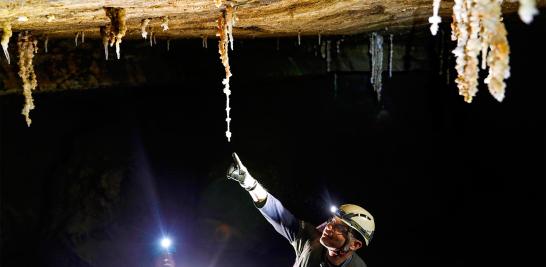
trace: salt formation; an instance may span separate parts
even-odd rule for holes
[[[29,20],[28,17],[24,16],[19,16],[17,20],[20,22],[27,22]]]
[[[377,95],[378,101],[381,100],[382,82],[382,78],[381,78],[383,67],[383,38],[381,35],[374,32],[370,37],[370,43],[369,52],[371,56],[371,64],[372,62],[371,71],[371,82]]]
[[[142,38],[147,39],[148,32],[146,31],[146,27],[147,28],[150,21],[150,19],[148,18],[144,19],[142,19],[141,22],[140,27],[141,25],[141,34]]]
[[[163,31],[167,31],[169,29],[168,22],[169,24],[169,20],[167,16],[163,16],[165,17],[162,17],[162,24],[160,25],[163,29]]]
[[[234,37],[233,39],[233,27],[238,19],[237,18],[235,14],[235,9],[232,4],[227,6],[226,5],[225,14],[225,22],[227,27],[227,31],[229,38],[230,47],[233,52]]]
[[[85,32],[82,31],[81,34],[81,43],[83,44],[85,41]]]
[[[48,37],[46,34],[44,43],[45,53],[48,53]]]
[[[428,21],[431,23],[430,30],[432,34],[432,35],[436,35],[437,32],[439,27],[438,25],[441,21],[441,18],[438,14],[441,0],[433,0],[433,16],[429,17]]]
[[[9,65],[10,63],[10,58],[8,50],[9,40],[11,38],[12,34],[11,24],[7,23],[5,23],[2,28],[3,31],[0,43],[3,49],[4,53],[5,56],[8,62]]]
[[[510,77],[509,56],[510,50],[506,35],[507,33],[504,23],[502,23],[502,16],[500,3],[491,2],[485,6],[485,9],[491,11],[483,15],[483,31],[482,42],[488,42],[490,51],[487,57],[487,66],[489,66],[489,75],[483,80],[488,85],[488,89],[490,93],[497,101],[501,102],[504,98],[506,85],[504,80]]]
[[[23,84],[23,93],[25,97],[25,104],[22,113],[26,119],[27,126],[30,126],[31,122],[30,115],[30,111],[35,108],[34,103],[32,96],[32,91],[36,89],[37,85],[36,77],[33,66],[33,62],[34,55],[38,49],[37,42],[28,31],[26,31],[19,34],[17,44],[18,45],[19,59],[18,63],[19,67],[19,71],[18,73],[22,80]]]
[[[389,60],[389,78],[393,77],[392,76],[392,71],[393,53],[393,34],[391,34],[389,35],[390,43]]]
[[[466,102],[470,103],[477,92],[478,88],[478,56],[481,52],[482,62],[482,68],[489,68],[489,75],[484,81],[488,86],[489,92],[499,101],[503,101],[506,84],[503,81],[510,76],[509,65],[509,47],[506,36],[507,32],[502,21],[501,2],[493,0],[489,1],[467,0],[455,0],[453,11],[454,18],[452,24],[452,40],[457,41],[457,46],[452,52],[456,57],[456,69],[458,76],[455,80],[460,94]]]
[[[167,51],[170,51],[170,39],[167,39]]]
[[[298,46],[301,45],[301,33],[302,32],[298,31],[298,37],[297,35],[298,42]]]
[[[126,12],[124,8],[105,7],[104,9],[108,18],[110,19],[111,23],[109,30],[109,42],[111,47],[115,43],[117,59],[120,59],[120,43],[122,42],[122,38],[124,37],[127,30],[126,21]]]
[[[106,26],[101,26],[100,29],[100,33],[102,42],[104,49],[105,59],[108,60],[108,51],[109,37],[108,30]]]
[[[149,41],[150,47],[153,47],[153,40],[154,34],[153,30],[150,29],[150,36]]]
[[[477,92],[478,80],[478,55],[481,50],[479,37],[480,21],[478,9],[475,5],[475,0],[456,0],[453,9],[454,18],[452,25],[452,40],[457,40],[457,47],[452,51],[456,58],[456,70],[458,74],[456,81],[459,90],[459,94],[463,96],[465,101],[470,103]]]
[[[75,35],[75,45],[77,48],[78,44],[78,40],[80,32],[77,32]]]
[[[519,6],[518,13],[522,21],[526,23],[526,24],[530,24],[533,20],[533,17],[538,14],[538,10],[536,7],[536,1],[534,0],[519,0]]]
[[[208,45],[207,36],[203,36],[202,39],[202,47],[204,48],[208,48]]]
[[[320,46],[320,50],[322,59],[326,59],[326,44],[324,43],[323,42]]]
[[[227,129],[225,133],[229,143],[232,134],[230,130],[230,120],[231,122],[230,113],[230,99],[229,97],[231,93],[230,88],[229,82],[232,75],[230,68],[229,62],[228,51],[230,39],[229,40],[228,23],[228,7],[222,13],[217,20],[218,24],[218,31],[217,35],[220,38],[219,43],[219,52],[221,61],[225,69],[226,76],[221,83],[225,85],[223,91],[226,96],[226,117]]]
[[[53,15],[46,15],[47,22],[53,22],[51,21],[55,20],[55,16]]]
[[[319,33],[318,36],[318,44],[321,45],[321,33]]]
[[[343,39],[340,39],[336,41],[336,53],[339,55],[341,52],[341,42],[343,42]]]

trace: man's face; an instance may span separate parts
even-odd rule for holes
[[[320,239],[320,243],[327,248],[332,249],[341,249],[345,243],[349,235],[350,228],[337,217],[334,217],[329,220],[323,231],[322,235]]]

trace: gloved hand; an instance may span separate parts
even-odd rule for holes
[[[228,179],[231,179],[239,182],[242,187],[249,191],[253,190],[257,186],[257,182],[250,174],[245,166],[244,166],[236,153],[232,154],[234,160],[234,164],[233,162],[228,169],[227,176]]]

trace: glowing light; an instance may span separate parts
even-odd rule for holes
[[[337,212],[337,210],[338,210],[336,206],[332,205],[330,208],[330,211],[333,213]]]
[[[25,22],[29,20],[28,17],[24,16],[20,16],[16,19],[20,22]]]
[[[168,237],[164,237],[161,241],[160,243],[163,248],[167,249],[172,245],[172,241]]]

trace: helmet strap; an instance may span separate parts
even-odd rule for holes
[[[350,250],[350,237],[346,234],[345,236],[344,234],[345,240],[345,241],[343,245],[341,247],[334,250],[333,251],[337,256],[341,256],[349,252]]]

